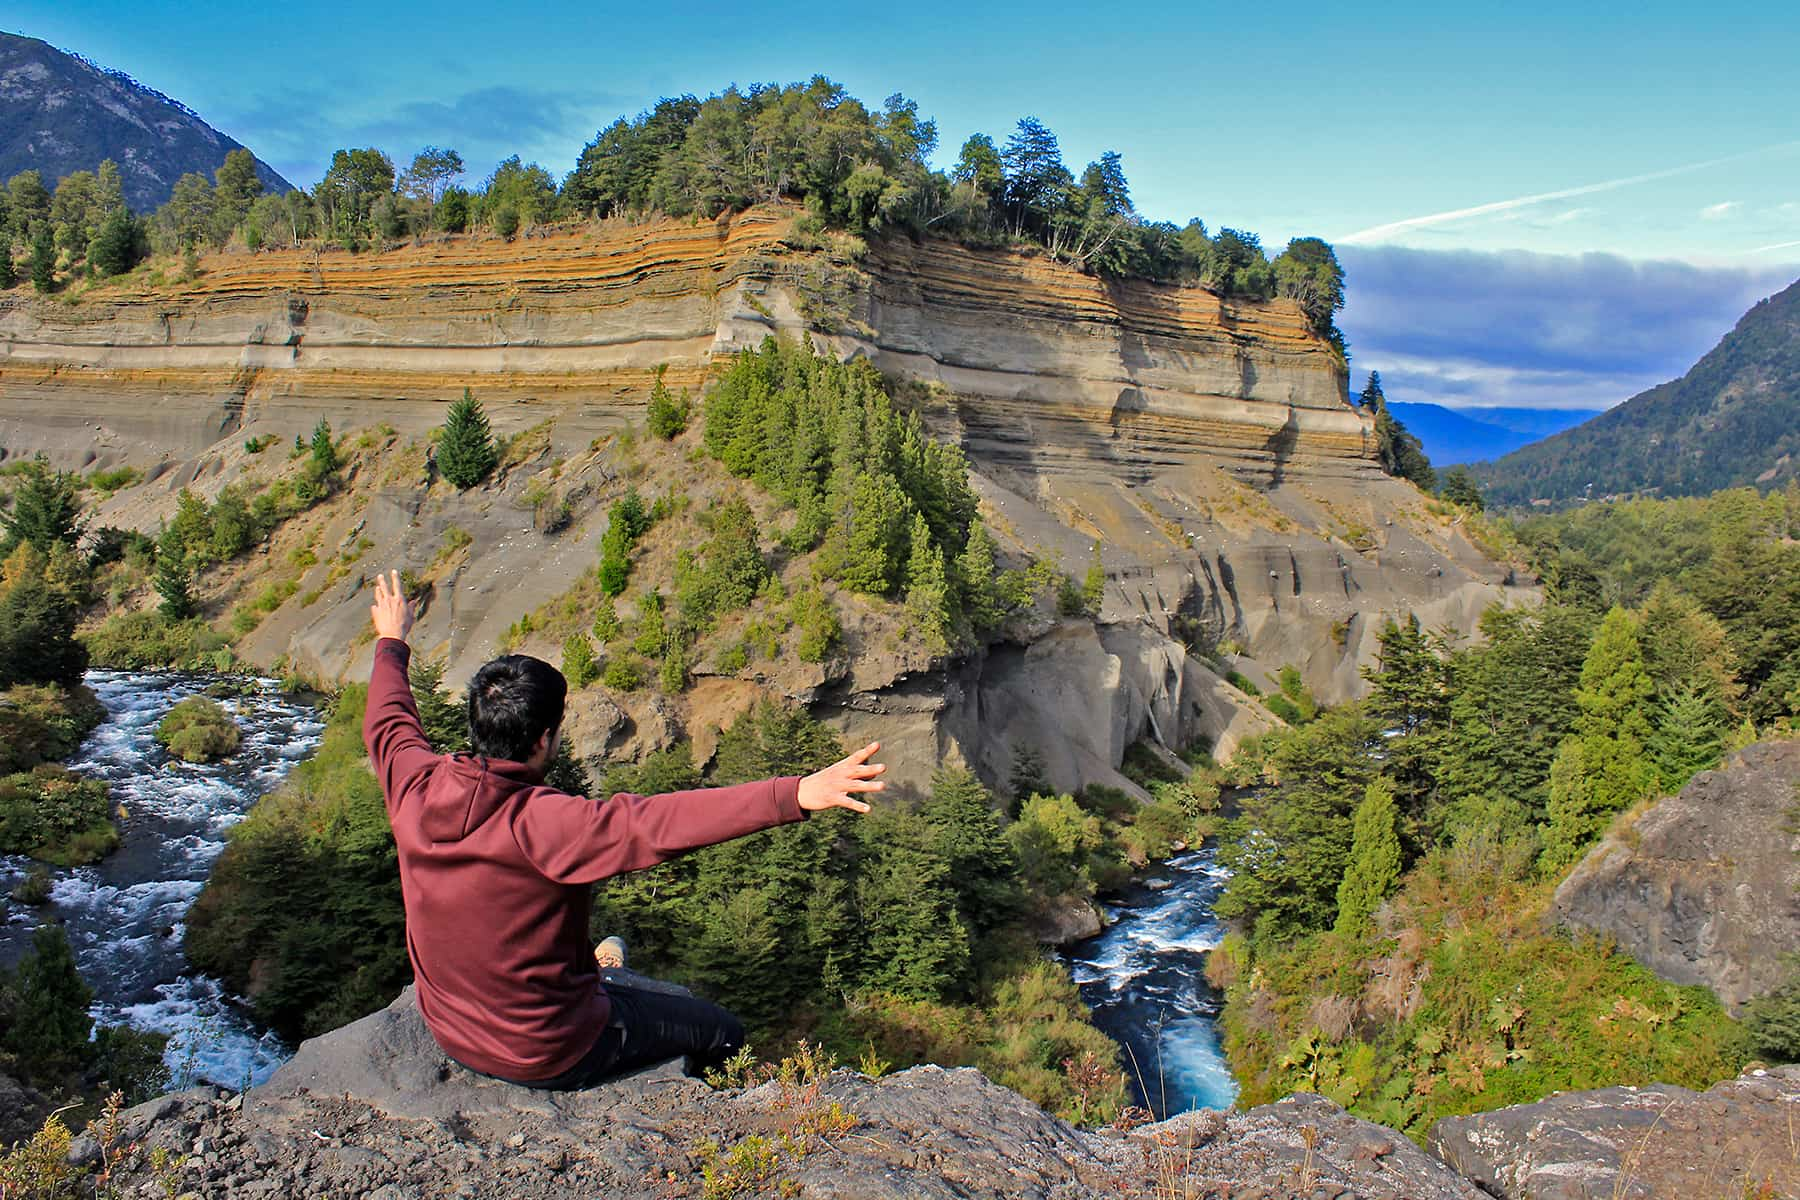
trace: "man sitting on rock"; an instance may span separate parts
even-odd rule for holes
[[[450,1057],[477,1072],[535,1088],[575,1089],[641,1066],[685,1055],[693,1072],[722,1063],[743,1045],[744,1030],[732,1013],[668,985],[634,986],[627,975],[601,979],[600,965],[623,966],[624,945],[609,937],[594,954],[588,947],[591,887],[595,881],[662,862],[684,851],[756,832],[832,807],[869,811],[854,795],[883,789],[873,743],[815,775],[651,796],[620,794],[599,801],[546,787],[543,776],[559,745],[567,685],[560,672],[532,656],[510,655],[483,665],[468,685],[471,754],[437,755],[424,736],[408,680],[412,610],[395,575],[376,581],[372,615],[377,639],[363,732],[396,840],[418,1007],[435,1039]]]

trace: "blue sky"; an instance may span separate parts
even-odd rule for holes
[[[460,148],[477,178],[514,151],[562,174],[599,126],[669,94],[827,73],[869,103],[902,90],[938,121],[946,159],[971,131],[1003,137],[1020,115],[1036,114],[1056,132],[1074,169],[1108,148],[1121,151],[1139,209],[1151,217],[1254,229],[1273,247],[1296,235],[1322,235],[1344,248],[1353,299],[1344,321],[1360,370],[1380,354],[1443,362],[1445,347],[1392,342],[1408,294],[1463,308],[1460,325],[1474,331],[1493,289],[1539,290],[1547,338],[1493,328],[1484,349],[1519,369],[1578,370],[1565,389],[1539,378],[1523,402],[1581,404],[1680,373],[1753,301],[1800,274],[1800,5],[1764,3],[1267,5],[1147,4],[1124,12],[1050,1],[1031,5],[503,5],[458,1],[378,6],[11,0],[4,26],[81,52],[179,98],[304,186],[338,146],[377,144],[399,160],[427,142]],[[1462,403],[1521,403],[1514,383],[1471,392],[1447,374],[1401,367],[1423,398]],[[1570,361],[1570,337],[1609,338],[1607,311],[1667,327]],[[1695,287],[1692,304],[1644,305],[1638,290],[1680,277]]]

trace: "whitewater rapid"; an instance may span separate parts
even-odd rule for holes
[[[84,679],[106,708],[107,717],[65,764],[81,774],[108,780],[113,802],[125,808],[120,849],[95,866],[52,871],[54,883],[47,909],[10,904],[0,934],[0,961],[14,962],[27,950],[32,930],[48,915],[65,925],[81,973],[96,997],[90,1012],[99,1025],[123,1024],[171,1035],[165,1058],[176,1088],[205,1080],[236,1089],[265,1080],[291,1053],[277,1037],[256,1028],[216,979],[196,973],[181,950],[185,916],[224,845],[228,829],[318,745],[324,724],[314,708],[282,694],[272,680],[249,680],[250,694],[219,699],[236,717],[243,735],[239,751],[222,763],[193,765],[173,760],[153,737],[158,721],[183,697],[204,692],[221,677],[182,673],[90,671]],[[0,886],[10,889],[33,865],[29,859],[0,855]]]
[[[1212,847],[1184,854],[1165,862],[1105,907],[1110,924],[1100,935],[1069,947],[1066,959],[1097,1026],[1121,1044],[1135,1100],[1161,1118],[1194,1108],[1229,1109],[1238,1089],[1223,1055],[1216,1022],[1224,1000],[1203,978],[1204,954],[1218,945],[1226,931],[1212,910],[1230,875],[1218,865]]]

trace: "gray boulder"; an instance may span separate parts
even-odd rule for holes
[[[1800,1155],[1793,1132],[1800,1127],[1800,1065],[1771,1071],[1757,1068],[1701,1093],[1666,1085],[1558,1094],[1541,1102],[1436,1122],[1430,1131],[1427,1148],[1491,1195],[1506,1200],[1662,1200],[1679,1197],[1800,1197]]]
[[[1787,974],[1783,956],[1800,951],[1800,826],[1793,819],[1800,783],[1800,740],[1761,742],[1732,755],[1720,770],[1699,774],[1677,795],[1659,801],[1628,828],[1613,833],[1581,862],[1555,893],[1551,917],[1570,926],[1612,936],[1633,957],[1671,983],[1707,985],[1735,1013],[1749,999],[1775,987]]]

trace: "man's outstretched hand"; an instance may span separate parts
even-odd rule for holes
[[[377,574],[375,585],[375,600],[371,607],[371,615],[377,637],[405,641],[414,621],[413,610],[402,589],[397,571],[393,571],[388,578]]]
[[[810,812],[835,807],[841,807],[864,813],[869,811],[869,804],[853,798],[853,794],[878,792],[884,789],[885,783],[875,778],[885,771],[885,764],[867,762],[879,748],[879,743],[871,743],[829,767],[801,779],[798,790],[799,807]]]

